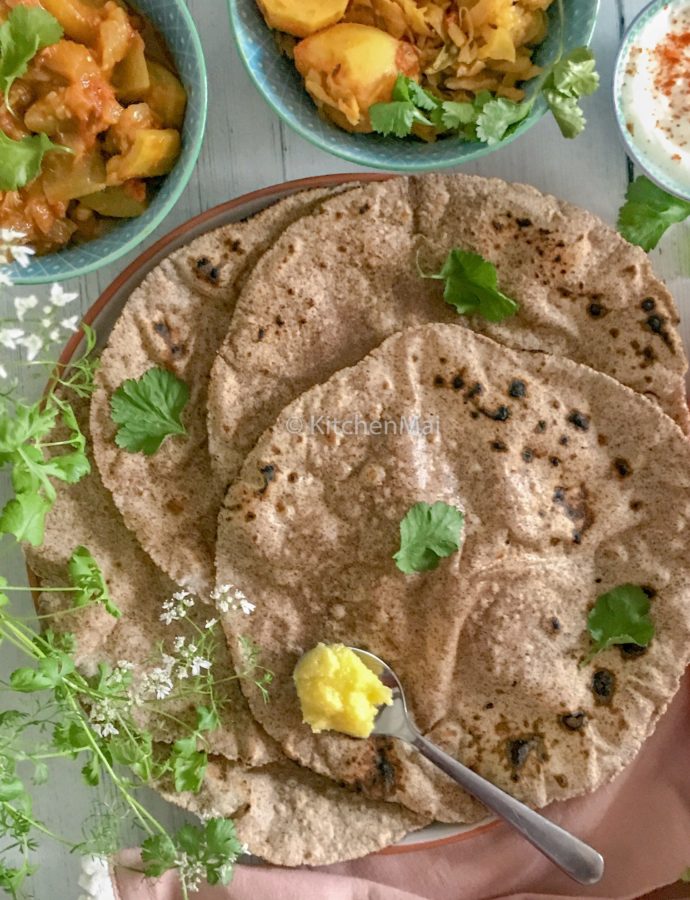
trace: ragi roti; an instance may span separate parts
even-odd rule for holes
[[[268,706],[248,684],[242,684],[255,716],[293,759],[371,796],[386,797],[443,821],[471,821],[478,813],[470,798],[403,744],[382,739],[363,741],[332,733],[314,735],[302,721],[291,674],[301,654],[320,641],[356,645],[382,656],[400,676],[414,720],[433,741],[501,787],[536,807],[594,789],[615,775],[635,754],[671,698],[690,656],[690,447],[681,429],[652,402],[607,376],[563,358],[509,349],[458,325],[426,325],[393,336],[356,366],[339,372],[289,405],[253,449],[228,494],[219,520],[217,566],[219,580],[241,586],[257,605],[246,632],[262,648],[264,663],[276,674]],[[628,659],[615,647],[580,667],[588,648],[587,615],[598,595],[628,582],[650,590],[656,635],[647,651]],[[391,558],[399,546],[399,524],[412,504],[445,501],[465,512],[464,545],[432,572],[404,575]],[[236,644],[233,622],[224,623],[231,646]],[[320,423],[297,434],[293,423]],[[421,421],[416,434],[408,422],[416,414]],[[341,424],[327,427],[319,416]]]
[[[201,814],[230,816],[236,820],[239,835],[253,853],[276,865],[322,865],[366,855],[401,839],[406,833],[427,824],[428,820],[396,804],[368,800],[286,759],[280,748],[254,721],[236,681],[227,680],[234,674],[226,648],[221,641],[214,662],[215,679],[221,683],[225,703],[221,711],[222,727],[204,735],[212,757],[200,794],[162,792],[169,800]],[[94,466],[91,473],[75,485],[57,482],[58,497],[48,516],[44,544],[38,548],[26,547],[28,562],[41,582],[55,586],[67,582],[67,563],[76,546],[86,545],[102,569],[114,601],[123,613],[120,619],[113,618],[101,606],[84,609],[55,620],[61,629],[72,631],[77,640],[77,660],[81,670],[92,675],[102,661],[114,668],[122,659],[133,664],[135,682],[155,665],[157,646],[162,640],[171,651],[170,642],[177,634],[193,634],[182,620],[167,626],[160,621],[161,606],[177,588],[152,562],[127,530]],[[134,710],[139,725],[150,730],[155,740],[169,743],[182,736],[179,725],[171,729],[169,718],[148,714],[140,706]],[[206,697],[191,696],[162,708],[193,726],[195,704],[208,702]],[[69,596],[53,592],[41,594],[40,607],[45,614],[69,608]],[[88,436],[88,411],[85,402],[74,399],[73,404],[83,430]],[[200,627],[214,612],[209,606],[196,610]]]
[[[241,283],[249,270],[285,227],[318,206],[319,202],[334,191],[320,190],[292,195],[250,219],[224,227],[175,252],[150,273],[131,296],[110,335],[97,377],[91,415],[96,460],[104,481],[126,523],[158,566],[177,583],[206,594],[212,589],[216,519],[226,485],[211,471],[206,426],[206,398],[211,364],[227,330]],[[172,371],[190,387],[190,397],[183,415],[187,436],[167,440],[152,457],[119,449],[115,442],[116,427],[110,416],[110,398],[126,379],[138,378],[155,365]]]
[[[648,257],[591,214],[527,186],[463,175],[429,175],[371,184],[325,202],[309,216],[289,227],[258,263],[242,290],[232,323],[213,368],[209,397],[209,439],[214,468],[230,482],[262,430],[272,424],[280,409],[306,389],[359,360],[397,330],[428,322],[454,322],[485,334],[511,347],[549,352],[593,367],[655,400],[685,430],[689,430],[684,377],[687,365],[677,328],[678,318],[672,297],[652,271]],[[443,299],[441,283],[421,278],[419,271],[438,272],[448,252],[455,247],[479,253],[496,265],[501,289],[520,303],[518,315],[495,325],[477,316],[460,317]]]

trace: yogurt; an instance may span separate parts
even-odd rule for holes
[[[690,0],[686,2],[667,2],[643,24],[635,36],[619,69],[620,89],[620,109],[627,132],[626,139],[640,154],[640,162],[644,166],[646,159],[657,170],[685,191],[690,192]]]

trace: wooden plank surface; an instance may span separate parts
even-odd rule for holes
[[[217,203],[259,187],[309,175],[359,170],[321,152],[283,126],[258,96],[231,45],[225,0],[188,0],[207,54],[210,84],[210,109],[207,135],[197,170],[179,203],[150,243],[183,221]],[[644,4],[644,0],[604,0],[594,42],[602,78],[602,89],[586,106],[589,125],[585,135],[574,142],[562,141],[553,122],[545,118],[530,133],[503,150],[466,167],[465,171],[526,182],[585,207],[613,223],[629,180],[629,168],[616,130],[610,90],[614,60],[623,30]],[[68,763],[55,768],[50,784],[37,792],[42,799],[36,812],[50,821],[56,831],[79,836],[80,825],[102,794],[83,786],[76,768]],[[653,257],[659,273],[666,278],[680,305],[686,346],[690,344],[690,228],[684,225],[668,236]],[[41,845],[41,866],[28,895],[39,900],[71,900],[79,894],[75,884],[80,864],[50,841]],[[79,291],[83,312],[129,260],[124,260],[94,275],[67,285]],[[0,652],[0,676],[5,677],[21,660],[4,646]],[[17,584],[25,580],[21,561],[15,557],[9,567],[3,561],[3,570]],[[151,803],[171,825],[181,815],[153,796]],[[43,295],[41,288],[21,291]],[[31,609],[28,598],[24,608],[28,615]]]

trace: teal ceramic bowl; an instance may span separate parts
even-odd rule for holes
[[[207,76],[203,51],[196,27],[184,0],[137,0],[132,5],[150,20],[164,38],[173,57],[188,95],[188,103],[182,134],[182,149],[180,157],[173,171],[163,179],[146,212],[136,219],[123,220],[105,235],[87,243],[67,248],[59,252],[33,258],[27,269],[14,264],[7,272],[16,284],[35,284],[64,280],[89,273],[113,262],[140,245],[163,220],[179,198],[190,178],[198,158],[203,140],[207,111]]]
[[[513,141],[535,124],[547,109],[542,98],[537,101],[530,115],[510,137],[494,147],[478,142],[465,142],[449,136],[429,145],[414,139],[402,139],[371,134],[350,134],[321,118],[292,62],[278,53],[273,34],[265,23],[255,0],[228,0],[232,30],[240,56],[254,84],[275,113],[300,135],[321,149],[341,158],[367,167],[407,173],[428,171],[454,166],[485,155]],[[565,9],[563,39],[566,51],[589,43],[595,27],[600,0],[562,0]],[[558,56],[561,38],[558,2],[554,2],[549,11],[550,24],[549,35],[534,55],[535,62],[545,67]]]

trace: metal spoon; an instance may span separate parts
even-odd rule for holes
[[[591,847],[509,795],[451,757],[420,734],[409,717],[402,687],[395,673],[380,658],[366,651],[351,647],[393,693],[393,703],[389,706],[382,706],[376,717],[372,734],[394,737],[409,743],[425,757],[496,814],[510,824],[534,846],[573,879],[582,884],[595,884],[602,878],[604,870],[604,858]]]

